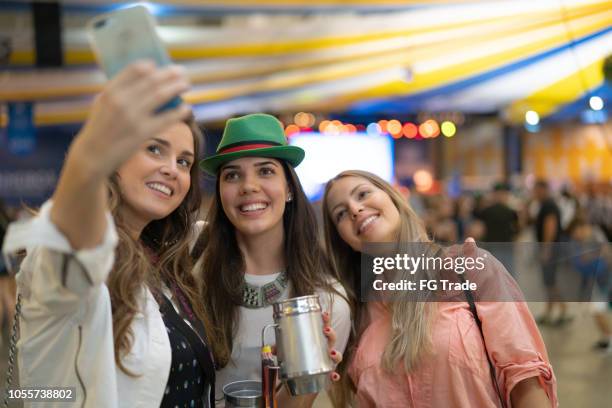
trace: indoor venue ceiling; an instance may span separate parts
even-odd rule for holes
[[[174,60],[187,68],[194,87],[184,98],[193,105],[199,120],[220,120],[244,112],[265,111],[278,113],[303,111],[332,112],[361,115],[456,111],[467,113],[497,113],[508,122],[522,122],[527,110],[535,110],[545,120],[575,119],[588,106],[587,99],[595,94],[608,101],[612,93],[604,78],[603,63],[612,52],[612,1],[584,0],[396,1],[231,1],[194,0],[145,3],[159,22],[159,33]],[[92,16],[135,3],[62,0],[63,68],[34,68],[35,54],[31,13],[29,2],[9,1],[0,2],[0,36],[9,41],[11,53],[0,75],[0,101],[35,101],[35,122],[40,125],[82,122],[93,97],[105,80],[88,45],[85,24]]]

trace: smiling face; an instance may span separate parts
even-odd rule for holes
[[[219,189],[221,202],[224,212],[239,234],[245,237],[255,236],[265,233],[283,234],[283,218],[286,202],[290,194],[288,184],[280,161],[272,158],[252,157],[246,157],[227,162],[219,172]]]
[[[125,222],[138,235],[146,225],[152,221],[164,218],[173,212],[185,198],[189,190],[191,183],[190,170],[194,161],[194,139],[190,129],[185,123],[178,123],[159,135],[146,141],[138,151],[118,169],[118,183],[122,199],[122,205],[120,213]]]
[[[368,180],[361,177],[347,176],[335,180],[329,191],[327,197],[327,211],[334,223],[339,235],[353,250],[361,252],[364,244],[380,242],[392,242],[396,240],[400,226],[400,213],[387,193],[375,186]]]

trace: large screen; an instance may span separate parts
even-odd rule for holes
[[[325,183],[343,170],[356,169],[369,171],[391,182],[393,177],[393,146],[391,136],[362,133],[331,135],[316,133],[304,133],[290,136],[290,144],[301,147],[306,153],[304,161],[296,169],[297,173],[304,189],[310,200],[317,200],[322,198]]]

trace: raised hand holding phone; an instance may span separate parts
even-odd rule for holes
[[[183,103],[179,96],[189,88],[189,82],[183,69],[171,65],[164,48],[155,33],[152,19],[144,7],[134,7],[96,18],[89,25],[90,38],[99,61],[110,80],[93,102],[87,121],[73,142],[67,155],[57,187],[53,196],[54,204],[51,213],[51,220],[65,235],[74,249],[93,247],[100,243],[106,229],[105,212],[108,208],[107,180],[143,143],[189,115],[191,109]]]

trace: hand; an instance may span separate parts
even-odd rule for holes
[[[476,241],[471,237],[467,237],[463,245],[463,253],[469,256],[473,256],[476,255],[478,247],[477,248]]]
[[[97,175],[104,177],[111,175],[124,161],[128,159],[145,140],[154,136],[173,124],[185,118],[191,110],[184,104],[176,108],[158,113],[155,111],[165,103],[188,89],[189,84],[183,69],[177,66],[158,68],[151,62],[141,61],[130,65],[108,82],[102,93],[95,98],[88,118],[71,149],[69,156],[77,156],[80,163],[84,164]]]
[[[467,237],[462,246],[454,245],[449,248],[448,249],[447,255],[453,257],[462,256],[474,258],[477,254],[478,248],[476,242],[473,237]]]
[[[330,357],[336,366],[342,361],[342,353],[341,353],[333,348],[335,344],[336,340],[336,333],[330,325],[330,317],[327,312],[323,312],[322,317],[323,315],[324,329],[324,334],[327,338]],[[331,381],[336,382],[340,380],[340,374],[335,371],[330,374]]]

